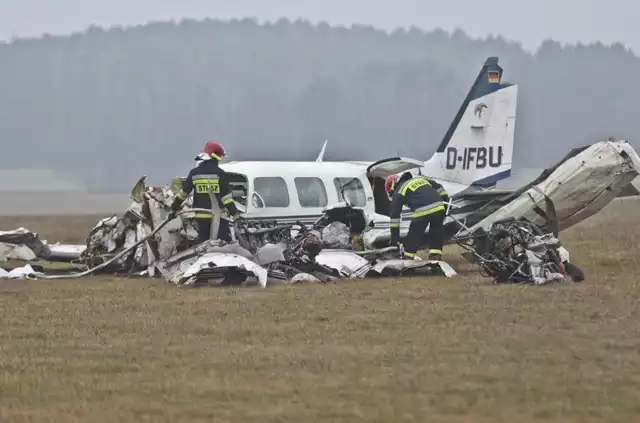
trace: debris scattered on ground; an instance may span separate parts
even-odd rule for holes
[[[0,260],[33,261],[37,259],[68,262],[82,270],[78,273],[49,275],[30,268],[13,274],[44,279],[80,278],[95,273],[152,277],[162,276],[166,280],[177,285],[226,284],[256,283],[263,287],[276,283],[327,282],[349,278],[384,277],[420,272],[451,277],[457,274],[446,262],[401,259],[398,247],[373,248],[389,231],[375,226],[375,217],[360,208],[341,203],[326,209],[322,217],[309,227],[301,223],[283,225],[271,220],[231,221],[233,243],[213,240],[197,245],[197,230],[191,218],[198,209],[191,209],[189,198],[176,218],[168,220],[174,193],[170,187],[148,187],[142,177],[132,191],[133,202],[121,216],[111,216],[100,220],[87,236],[85,245],[49,244],[25,228],[0,233]],[[542,191],[541,196],[547,203],[547,213],[541,213],[539,202],[522,204],[518,208],[511,207],[510,218],[500,220],[510,202],[495,210],[490,210],[482,220],[470,227],[456,220],[459,230],[449,241],[470,249],[464,256],[480,266],[485,274],[499,283],[530,283],[541,284],[563,280],[569,275],[575,280],[583,279],[582,271],[568,261],[568,253],[548,224],[556,221],[553,203]],[[535,207],[537,216],[544,216],[545,225],[522,218]],[[5,270],[0,277],[10,277]],[[226,218],[218,212],[218,219]],[[217,229],[219,221],[212,225]]]
[[[7,270],[0,268],[0,279],[23,279],[32,278],[36,271],[31,265],[27,264],[28,265]]]
[[[363,210],[341,205],[330,209],[310,228],[301,223],[293,225],[280,225],[272,221],[241,221],[232,223],[234,243],[215,240],[196,245],[197,233],[190,217],[194,212],[187,202],[177,218],[168,221],[169,205],[174,198],[170,188],[144,186],[144,177],[133,190],[134,201],[121,217],[113,216],[101,219],[87,236],[86,245],[62,245],[53,249],[35,235],[24,228],[6,233],[8,258],[30,262],[37,258],[45,260],[55,257],[71,263],[84,270],[75,274],[48,275],[32,270],[29,276],[44,279],[80,278],[98,272],[134,276],[163,276],[167,281],[180,285],[257,283],[264,287],[269,283],[328,282],[348,278],[382,277],[423,270],[427,274],[450,276],[457,274],[446,262],[402,260],[397,246],[373,250],[360,250],[368,219]]]
[[[480,229],[480,233],[475,235],[473,244],[463,256],[471,262],[479,265],[486,276],[493,278],[494,282],[499,284],[510,283],[529,283],[539,285],[555,282],[566,282],[569,277],[577,282],[584,280],[584,275],[580,269],[569,261],[569,253],[561,244],[559,239],[552,233],[544,233],[534,224],[525,220],[508,219],[508,220],[495,222],[488,233]]]

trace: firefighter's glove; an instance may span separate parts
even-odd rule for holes
[[[177,197],[175,197],[171,205],[171,209],[173,213],[177,213],[178,211],[181,207],[183,200]]]

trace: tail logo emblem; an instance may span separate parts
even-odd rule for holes
[[[489,106],[485,105],[487,104],[481,103],[477,105],[476,105],[474,109],[474,115],[481,119],[483,111],[483,110]]]

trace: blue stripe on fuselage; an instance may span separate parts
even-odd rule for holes
[[[487,187],[496,185],[498,181],[505,179],[511,176],[511,168],[506,170],[486,177],[473,182],[472,185],[484,187]]]

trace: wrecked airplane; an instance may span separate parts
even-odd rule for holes
[[[516,191],[495,191],[496,183],[509,177],[512,167],[518,86],[502,81],[503,71],[496,57],[488,57],[484,63],[435,153],[426,161],[400,157],[389,158],[373,162],[323,162],[326,142],[316,162],[233,162],[220,164],[229,178],[234,203],[247,220],[233,223],[232,243],[210,241],[196,246],[197,232],[192,220],[191,197],[187,198],[178,217],[169,220],[169,206],[179,188],[180,178],[175,179],[171,187],[149,187],[143,177],[132,190],[133,202],[122,216],[113,216],[100,220],[88,235],[85,245],[50,245],[25,229],[0,234],[0,259],[67,261],[78,267],[79,273],[63,275],[46,275],[31,268],[24,270],[23,274],[43,278],[77,278],[98,272],[128,275],[162,276],[177,285],[194,285],[208,279],[229,285],[253,279],[261,285],[286,281],[331,281],[339,278],[395,275],[411,270],[453,276],[456,272],[445,262],[402,260],[399,248],[390,246],[389,200],[384,190],[384,177],[410,170],[442,183],[452,199],[445,222],[447,243],[458,243],[472,249],[481,268],[492,259],[481,241],[502,230],[500,224],[511,219],[537,227],[538,242],[517,237],[514,229],[509,242],[557,270],[567,267],[566,260],[556,263],[561,246],[546,235],[558,239],[558,232],[576,224],[599,211],[615,197],[640,173],[640,159],[628,142],[609,140],[573,151],[555,166],[545,171],[535,180]],[[400,229],[401,240],[407,235],[411,213],[406,209]],[[549,202],[554,204],[553,218],[541,211],[541,206]],[[210,239],[214,239],[219,220],[214,220]],[[213,210],[218,219],[224,219],[219,210]],[[205,155],[195,158],[201,160],[211,158]],[[544,237],[545,248],[538,246]],[[529,274],[537,270],[529,266]]]
[[[220,219],[226,218],[219,209],[215,210],[211,241],[196,245],[197,233],[190,217],[200,209],[192,209],[188,197],[176,219],[167,219],[176,188],[147,186],[144,176],[132,190],[132,203],[123,215],[101,219],[88,235],[85,245],[49,244],[24,228],[0,233],[0,258],[29,262],[35,259],[70,262],[80,270],[76,273],[48,275],[32,267],[1,273],[0,277],[31,277],[45,279],[78,278],[100,272],[122,275],[159,276],[178,285],[257,283],[264,287],[272,283],[326,282],[347,278],[398,275],[410,272],[453,276],[457,273],[445,262],[402,260],[398,247],[389,247],[389,217],[344,202],[324,209],[322,215],[313,222],[283,222],[273,218],[234,221],[232,235],[234,241],[228,244],[214,239]],[[483,204],[465,215],[449,213],[446,223],[449,244],[456,243],[469,250],[465,257],[478,265],[498,283],[513,282],[538,284],[567,279],[581,280],[580,270],[568,260],[569,255],[559,241],[558,233],[603,209],[640,171],[640,160],[628,142],[607,140],[573,151],[556,165],[517,191],[465,193],[451,198],[450,210],[463,207],[477,195]],[[346,201],[347,183],[341,185],[340,192]],[[407,224],[401,228],[401,238],[407,234]],[[243,198],[233,199],[245,204]],[[248,193],[239,192],[246,199]]]

